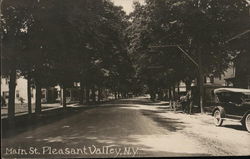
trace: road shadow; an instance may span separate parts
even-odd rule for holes
[[[147,98],[139,98],[141,99],[135,98],[131,98],[133,99],[126,99],[114,100],[108,103],[111,104],[144,104],[142,105],[147,104],[151,104],[155,102],[151,101]]]
[[[169,105],[169,102],[167,101],[163,101],[157,100],[153,101],[149,99],[151,98],[144,97],[142,98],[137,98],[123,99],[115,100],[109,103],[112,104],[139,104],[153,106],[162,106]]]
[[[166,105],[162,106],[158,106],[155,108],[160,109],[167,110],[171,110],[170,106],[164,106]]]
[[[138,122],[133,122],[136,115],[141,113],[133,110],[113,109],[105,109],[112,107],[118,107],[114,105],[104,107],[100,106],[97,113],[94,111],[84,112],[79,108],[70,109],[72,112],[72,118],[64,120],[53,125],[48,125],[45,130],[44,127],[36,129],[36,130],[21,134],[16,140],[10,138],[6,140],[3,145],[3,149],[13,146],[28,149],[31,145],[42,151],[44,146],[50,146],[55,149],[73,148],[92,147],[94,146],[100,148],[104,146],[112,146],[120,148],[138,148],[141,150],[134,157],[150,157],[179,156],[208,156],[205,154],[197,154],[160,151],[149,144],[150,143],[144,144],[145,138],[151,137],[155,137],[154,131],[149,131],[140,127],[140,124],[148,124],[141,122],[145,120],[140,120],[140,118],[136,118]],[[154,111],[142,110],[145,116],[148,116],[163,127],[170,131],[174,132],[181,129],[176,126],[182,124],[178,120],[170,119],[165,117],[161,118],[156,114],[161,111]],[[113,154],[97,154],[93,155],[89,154],[72,154],[68,155],[52,154],[45,153],[47,154],[25,156],[27,158],[40,158],[74,158],[81,157],[79,158],[113,157],[117,157]],[[4,155],[5,158],[17,157],[19,158],[24,156],[16,155]],[[78,112],[77,110],[84,113],[77,115],[75,115],[74,111]],[[118,156],[119,157],[133,157],[131,154],[130,155]],[[97,107],[96,105],[91,108]],[[108,115],[109,118],[105,119]]]
[[[136,104],[146,106],[152,106],[156,108],[158,110],[151,110],[143,109],[139,109],[142,114],[150,118],[155,122],[161,127],[167,130],[172,132],[176,132],[185,128],[185,124],[179,120],[160,116],[158,113],[165,113],[172,110],[168,105],[167,106],[168,102],[152,101],[148,98],[143,98],[139,100],[128,99],[116,101],[109,103],[107,107],[114,105],[117,107],[126,107],[130,108],[139,106],[135,106]],[[178,111],[175,112],[182,113],[184,112],[178,110]]]
[[[88,110],[99,108],[108,109],[112,108],[127,107],[131,107],[129,108],[135,107],[139,107],[137,106],[129,105],[121,104],[123,105],[115,104],[110,104],[113,102],[107,102],[106,104],[104,103],[98,104],[94,104],[82,107],[68,107],[65,109],[61,107],[60,107],[56,109],[47,110],[45,109],[49,109],[49,107],[45,107],[41,109],[45,110],[47,111],[43,111],[38,115],[34,113],[30,116],[27,114],[16,116],[14,120],[14,123],[10,124],[8,118],[1,119],[2,123],[2,136],[3,138],[7,138],[18,135],[19,134],[26,131],[34,129],[65,119],[70,118],[73,116]]]
[[[100,104],[94,104],[86,106],[86,105],[82,107],[68,107],[65,109],[61,107],[60,107],[56,109],[46,110],[52,107],[44,106],[42,109],[47,111],[42,111],[40,115],[37,115],[34,113],[30,116],[27,114],[16,116],[13,124],[9,124],[9,122],[7,118],[2,119],[2,136],[3,138],[7,138],[18,135],[19,134],[26,131],[35,129],[64,119],[70,118],[75,115],[84,111],[92,109],[95,109],[99,107],[104,108],[108,108],[106,109],[112,108],[127,107],[132,108],[139,107],[133,104],[137,104],[153,106],[154,106],[155,102],[148,100],[150,99],[144,98],[138,100],[137,98],[135,99],[126,99],[107,101],[109,102],[104,102]]]
[[[181,120],[169,118],[165,117],[163,117],[157,114],[158,113],[164,113],[167,111],[162,111],[156,110],[158,111],[150,110],[142,110],[142,114],[149,117],[150,118],[155,122],[161,127],[167,130],[172,132],[176,132],[185,128],[185,126],[184,122],[179,121]]]
[[[237,130],[242,131],[246,131],[242,125],[223,125],[223,127]]]
[[[87,107],[67,107],[66,109],[62,108],[60,108],[49,110],[43,111],[38,115],[34,113],[30,116],[27,114],[16,116],[13,123],[11,125],[10,123],[7,117],[1,120],[2,124],[2,138],[8,138],[19,134],[28,130],[36,129],[36,128],[53,123],[59,121],[63,119],[69,118],[82,112],[91,109],[93,109],[98,106],[91,106]]]

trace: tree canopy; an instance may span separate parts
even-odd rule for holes
[[[236,54],[235,48],[228,47],[227,40],[250,26],[249,15],[249,5],[246,0],[146,0],[144,5],[134,2],[134,10],[128,17],[121,7],[116,6],[109,0],[77,0],[73,2],[65,0],[3,0],[1,4],[2,9],[1,22],[3,49],[2,57],[3,69],[2,74],[10,77],[10,111],[13,111],[16,75],[20,74],[32,81],[38,91],[38,107],[40,98],[39,91],[43,87],[59,85],[64,88],[72,87],[75,82],[80,82],[82,89],[92,90],[93,95],[96,89],[107,88],[116,93],[140,92],[146,89],[153,94],[164,89],[170,89],[181,81],[188,83],[199,76],[220,76],[228,67],[229,63]],[[197,62],[191,62],[190,58]]]
[[[249,25],[249,10],[248,3],[244,0],[234,0],[230,1],[216,0],[185,0],[181,1],[169,0],[146,0],[145,6],[138,3],[134,4],[135,11],[130,14],[131,24],[128,29],[130,33],[130,39],[129,52],[132,57],[137,73],[143,81],[149,85],[153,85],[154,89],[165,87],[164,80],[167,85],[174,85],[176,82],[195,79],[197,67],[183,54],[184,50],[195,61],[202,67],[202,74],[208,76],[212,75],[216,77],[221,76],[228,67],[230,62],[235,55],[235,51],[229,48],[226,42],[231,37],[241,31],[245,31],[242,28],[242,23]],[[240,19],[241,23],[237,23]],[[176,45],[180,46],[179,49]]]

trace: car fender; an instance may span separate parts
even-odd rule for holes
[[[250,114],[250,110],[248,110],[243,116],[240,121],[240,122],[244,122],[244,120],[248,113],[249,114]]]
[[[213,109],[212,114],[213,117],[215,111],[218,110],[220,110],[221,114],[221,117],[224,118],[226,117],[226,113],[224,108],[221,106],[217,106]]]

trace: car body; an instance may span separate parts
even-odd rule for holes
[[[233,119],[238,119],[246,129],[249,133],[250,131],[250,91],[249,89],[229,88],[219,88],[214,90],[214,93],[218,101],[212,112],[212,114],[214,117],[214,122],[216,126],[221,126],[223,122],[226,118]]]

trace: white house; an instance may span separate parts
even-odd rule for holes
[[[41,102],[44,103],[52,103],[59,102],[62,97],[61,89],[59,85],[58,85],[54,87],[42,88],[42,93]],[[16,84],[15,99],[15,103],[21,103],[21,101],[20,99],[22,98],[24,103],[26,103],[28,102],[27,93],[27,81],[25,78],[21,77],[19,77],[16,81],[17,86]],[[79,90],[79,83],[78,85],[74,85],[74,88],[69,88],[66,90],[66,94],[67,102],[79,100],[79,94],[78,96]],[[5,98],[6,103],[8,103],[9,93],[9,79],[7,78],[1,78],[1,96]],[[36,92],[35,88],[31,88],[31,102],[34,103],[35,103],[35,96]]]
[[[27,80],[22,77],[21,77],[16,80],[16,86],[15,99],[15,103],[19,103],[21,102],[20,99],[22,98],[25,104],[26,102],[27,104]],[[1,96],[3,96],[6,100],[6,102],[8,102],[9,94],[9,79],[7,78],[1,78]],[[31,91],[31,99],[32,103],[35,103],[35,89],[32,88]]]
[[[21,101],[20,99],[22,98],[24,103],[26,103],[28,102],[27,93],[27,81],[25,78],[21,77],[16,80],[15,103],[21,103]],[[60,98],[59,93],[58,93],[60,90],[59,86],[55,86],[57,87],[50,88],[48,89],[42,88],[42,100],[41,98],[42,103],[53,102],[55,99]],[[9,79],[7,78],[1,78],[1,95],[6,101],[6,103],[8,103],[9,93],[9,83],[8,85]],[[35,88],[31,88],[31,102],[34,103],[35,103],[35,95],[36,91]]]

